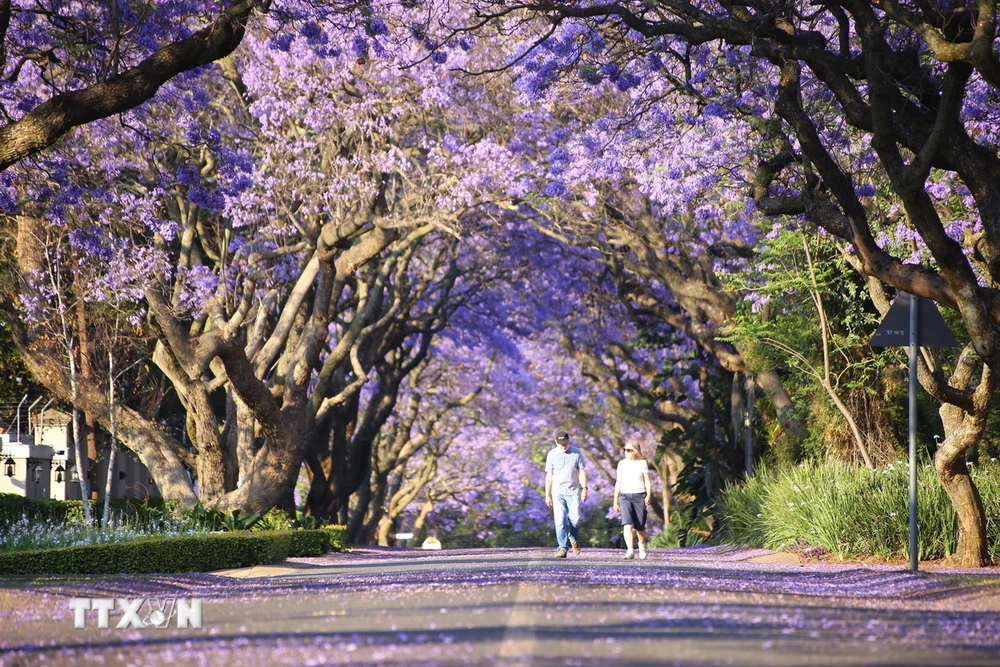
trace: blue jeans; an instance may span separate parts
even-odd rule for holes
[[[578,542],[578,526],[580,519],[580,496],[576,493],[570,494],[553,494],[553,501],[554,519],[558,546],[562,549],[569,549],[569,542]]]

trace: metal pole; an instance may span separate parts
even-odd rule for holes
[[[916,446],[917,432],[917,379],[918,317],[919,297],[910,294],[909,368],[909,461],[910,465],[909,508],[909,529],[910,569],[914,572],[918,570],[918,525],[917,520],[918,498],[917,469],[917,450]]]
[[[41,409],[39,415],[38,423],[36,427],[36,439],[40,444],[41,439],[44,435],[44,430],[45,426],[44,424],[45,412],[50,405],[54,402],[54,399],[50,399]]]
[[[25,401],[29,395],[25,394],[18,405],[16,416],[16,435],[18,443],[20,442],[20,422],[21,424],[20,415],[22,406]]]
[[[31,414],[34,407],[41,400],[42,396],[38,396],[29,406],[27,411],[28,425],[28,435],[31,435],[34,431],[31,419]]]
[[[745,416],[745,469],[747,478],[752,474],[753,458],[753,436],[752,425],[754,406],[754,382],[752,376],[748,373],[746,376],[746,390],[747,394]]]

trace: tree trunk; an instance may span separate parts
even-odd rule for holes
[[[945,431],[945,437],[934,457],[935,470],[956,511],[958,527],[958,543],[956,552],[952,558],[958,567],[983,567],[988,561],[985,512],[980,494],[971,477],[966,461],[966,453],[980,438],[986,423],[985,415],[970,415],[957,406],[944,404],[940,412]],[[992,381],[992,375],[987,369],[988,382]]]
[[[362,531],[364,524],[364,519],[371,497],[371,488],[370,484],[363,484],[358,487],[355,507],[349,513],[349,517],[347,525],[346,536],[349,543],[356,544],[360,543],[358,539]],[[362,537],[367,541],[367,534]]]
[[[94,387],[90,382],[77,379],[76,392],[72,388],[61,353],[46,336],[38,335],[30,323],[11,315],[11,334],[25,364],[37,380],[59,399],[67,403],[78,403],[80,409],[90,413],[103,425],[109,425],[110,409],[114,409],[122,443],[137,454],[156,480],[164,499],[177,501],[185,505],[194,505],[196,501],[188,476],[178,455],[179,445],[175,450],[169,437],[136,411],[120,406],[109,407],[103,388]],[[31,276],[39,274],[43,270],[44,224],[39,218],[18,215],[17,261],[24,280],[23,289],[31,289]]]
[[[735,450],[742,449],[744,442],[741,436],[743,433],[746,414],[745,415],[746,406],[743,393],[744,387],[740,373],[732,373],[732,383],[730,395],[730,401],[731,409],[730,414],[732,434],[731,445]]]
[[[434,508],[434,502],[429,500],[424,502],[414,524],[412,531],[415,539],[419,539],[424,528],[427,517]]]
[[[853,415],[850,410],[839,396],[834,388],[827,379],[822,379],[821,384],[826,391],[837,408],[841,413],[848,425],[853,439],[865,465],[870,470],[875,470],[876,468],[870,456],[862,434]]]
[[[86,466],[80,467],[86,469],[90,486],[90,499],[98,499],[98,481],[99,477],[97,468],[98,452],[97,444],[96,423],[92,414],[84,413],[84,434],[86,441]],[[77,332],[79,339],[80,376],[85,382],[91,382],[93,378],[89,333],[87,327],[87,320],[84,302],[80,301],[75,307],[77,318]],[[75,273],[74,278],[75,283],[80,282],[82,273]],[[82,294],[86,291],[77,284],[78,292]]]
[[[981,362],[971,360],[971,344],[963,352],[952,375],[952,386],[964,388],[975,375],[977,369],[981,369],[979,383],[972,392],[970,405],[960,406],[949,403],[943,404],[939,411],[945,431],[945,437],[934,457],[935,470],[956,511],[958,526],[958,545],[953,559],[958,567],[982,567],[988,563],[986,520],[981,497],[970,475],[966,461],[966,454],[982,437],[987,425],[992,397],[996,386],[997,374]]]
[[[194,441],[198,450],[197,466],[199,499],[206,506],[216,501],[226,493],[226,462],[218,426],[218,422],[203,383],[190,383],[188,398],[188,418],[195,423]]]
[[[672,503],[671,468],[668,456],[665,451],[661,458],[660,467],[661,490],[663,514],[662,515],[664,527],[666,527],[670,522]]]
[[[249,474],[239,488],[219,498],[213,506],[221,512],[236,509],[263,514],[279,503],[294,486],[301,468],[302,458],[298,440],[292,433],[288,438],[279,442],[270,441],[260,450],[255,458]]]
[[[988,557],[986,534],[986,519],[981,497],[970,476],[963,452],[954,457],[954,451],[945,455],[942,448],[935,457],[935,468],[943,486],[956,511],[958,522],[958,544],[953,560],[956,566],[966,568],[982,567],[988,563]]]
[[[762,389],[774,408],[782,430],[782,437],[798,440],[803,436],[803,427],[795,412],[794,404],[784,387],[776,371],[772,369],[758,373],[754,377],[756,384]]]
[[[110,422],[110,450],[107,467],[106,485],[102,521],[102,528],[107,529],[110,519],[110,504],[115,476],[114,472],[118,450],[117,437],[117,427],[113,407],[115,399],[115,376],[114,351],[108,350],[108,370],[109,374],[108,387],[108,399]]]
[[[388,515],[383,515],[380,520],[376,533],[377,537],[377,545],[380,546],[386,547],[390,546],[389,541],[389,535],[393,530],[394,522]]]

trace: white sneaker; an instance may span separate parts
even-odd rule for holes
[[[645,560],[647,556],[646,550],[642,548],[640,548],[638,554],[638,558],[641,560]]]
[[[632,550],[628,550],[623,557],[623,560],[630,560],[634,559],[634,554]]]

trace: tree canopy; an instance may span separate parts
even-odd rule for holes
[[[996,7],[994,2],[504,2],[320,2],[168,3],[0,2],[0,211],[17,248],[4,280],[8,319],[23,361],[49,393],[93,416],[153,471],[158,488],[171,499],[259,511],[290,506],[301,474],[308,512],[348,523],[353,537],[386,543],[398,522],[473,515],[488,506],[497,525],[542,525],[537,457],[563,429],[580,433],[606,482],[625,439],[641,439],[664,487],[656,511],[665,516],[674,502],[709,502],[725,481],[739,478],[746,428],[758,455],[793,461],[828,454],[874,467],[897,456],[898,357],[866,348],[864,335],[900,291],[928,298],[952,310],[964,350],[922,353],[919,379],[937,406],[945,440],[934,456],[938,474],[958,510],[961,560],[980,565],[986,556],[983,509],[965,463],[986,433],[1000,355],[1000,201],[998,197]],[[94,343],[123,318],[131,332],[111,344],[137,366],[135,386],[109,402]]]

